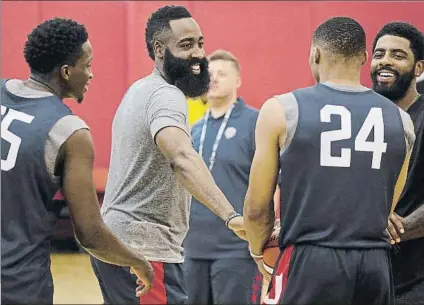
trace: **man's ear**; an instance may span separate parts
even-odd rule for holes
[[[67,81],[69,80],[71,72],[70,73],[70,69],[69,65],[64,65],[60,67],[60,73],[61,77]]]
[[[317,47],[313,47],[313,51],[312,49],[313,55],[313,61],[315,64],[319,64],[321,57],[321,50]]]
[[[368,60],[369,55],[367,51],[364,52],[364,57],[362,63],[361,61],[361,65],[364,65]]]
[[[416,78],[419,78],[424,72],[424,60],[422,60],[418,61],[415,65],[415,69],[414,73]]]
[[[238,75],[236,83],[237,89],[239,89],[241,87],[242,83],[241,77],[242,76]]]
[[[156,58],[161,59],[163,60],[165,55],[165,45],[161,42],[157,40],[153,42],[153,50]]]

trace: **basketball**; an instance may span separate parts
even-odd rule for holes
[[[263,257],[263,264],[265,269],[268,273],[272,274],[276,262],[280,253],[280,250],[278,244],[278,240],[280,229],[279,222],[277,219],[278,223],[274,228],[273,232],[269,240],[266,244],[264,248]]]

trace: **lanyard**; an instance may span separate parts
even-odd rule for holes
[[[216,157],[217,149],[221,140],[222,136],[223,133],[226,127],[231,114],[234,107],[234,103],[227,111],[223,120],[220,127],[217,135],[212,149],[212,153],[209,160],[209,170],[211,171],[214,165]],[[199,153],[202,158],[203,155],[203,149],[207,126],[208,120],[209,118],[210,110],[208,110],[205,116],[205,119],[202,128],[199,147]]]

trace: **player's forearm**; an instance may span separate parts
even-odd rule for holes
[[[84,249],[89,253],[98,259],[103,261],[109,263],[121,266],[131,266],[144,267],[148,268],[149,263],[143,256],[142,254],[132,250],[124,244],[103,224],[95,227],[93,226],[88,233],[76,233],[76,237]]]
[[[197,153],[193,150],[184,152],[174,159],[171,165],[178,179],[191,194],[208,208],[215,214],[223,220],[226,220],[229,216],[235,212],[233,206],[228,201],[223,193],[219,189],[215,183],[211,174],[203,161]]]
[[[405,232],[401,235],[401,241],[405,241],[424,237],[424,205],[421,206],[421,207],[416,210],[408,216],[404,218],[402,222],[404,227]]]
[[[256,255],[261,255],[264,247],[266,243],[269,239],[272,233],[275,219],[275,214],[273,208],[264,208],[264,204],[256,207],[247,198],[245,202],[243,216],[246,233],[251,250],[252,253]]]

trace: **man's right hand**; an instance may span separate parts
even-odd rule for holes
[[[404,232],[404,228],[402,222],[403,218],[395,213],[393,211],[390,216],[388,222],[388,226],[387,231],[389,235],[390,239],[390,242],[392,245],[401,241],[401,236]]]
[[[247,237],[244,226],[243,218],[242,216],[238,216],[233,218],[228,222],[228,228],[232,230],[237,236],[244,240],[247,240]]]
[[[147,263],[140,266],[132,266],[130,270],[131,270],[131,273],[135,274],[137,277],[137,284],[138,286],[136,290],[136,296],[139,297],[144,295],[149,292],[152,288],[153,287],[154,275],[154,270],[150,263],[146,262]]]

